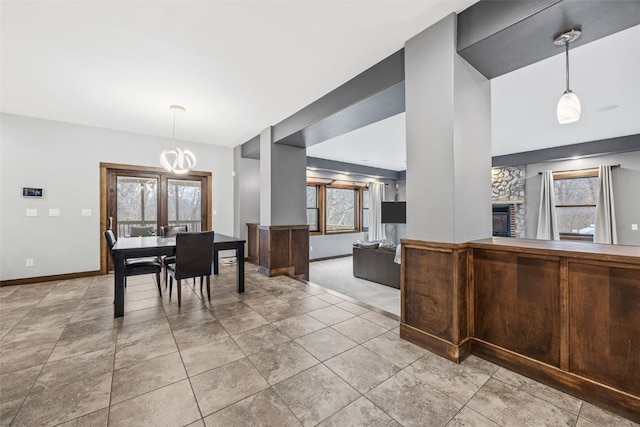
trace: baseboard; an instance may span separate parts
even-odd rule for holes
[[[326,257],[311,259],[310,258],[309,262],[323,261],[327,260],[343,258],[352,256],[352,252],[348,254],[338,255]]]
[[[598,382],[544,363],[472,337],[471,348],[471,353],[485,359],[516,372],[598,406],[609,410],[635,422],[640,422],[640,397],[608,385]]]
[[[101,274],[100,270],[96,270],[94,271],[88,271],[82,272],[53,275],[33,277],[17,279],[3,280],[0,281],[0,287],[9,286],[47,282],[54,281],[67,280],[86,277],[96,276]]]
[[[400,337],[432,352],[451,361],[459,363],[465,359],[470,355],[470,339],[463,340],[459,345],[454,344],[441,338],[415,328],[402,322],[400,325]]]

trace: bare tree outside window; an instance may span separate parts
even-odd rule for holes
[[[178,180],[168,179],[167,200],[167,212],[169,225],[187,225],[189,232],[200,231],[202,214],[201,205],[201,183],[197,181]]]
[[[370,203],[369,194],[369,188],[363,189],[362,213],[362,225],[363,231],[368,231],[369,227],[369,209]]]
[[[120,236],[129,236],[128,230],[132,226],[137,227],[156,226],[157,220],[157,207],[158,203],[157,186],[157,180],[152,178],[131,177],[119,176],[117,179],[117,215],[119,227],[118,232]]]
[[[309,226],[309,231],[318,231],[319,229],[318,192],[318,186],[312,185],[307,185],[307,223]]]
[[[597,194],[597,176],[577,176],[573,175],[565,178],[554,177],[554,188],[556,199],[556,212],[559,231],[562,233],[575,233],[587,235],[593,235],[595,221]]]
[[[357,190],[341,188],[327,187],[326,190],[326,232],[352,231],[356,229],[356,218],[355,211],[357,196]]]

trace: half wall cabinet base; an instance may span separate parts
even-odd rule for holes
[[[470,354],[474,354],[631,419],[640,423],[640,247],[594,244],[566,241],[543,241],[495,237],[461,244],[419,241],[407,239],[402,240],[400,336],[454,362],[460,362]]]

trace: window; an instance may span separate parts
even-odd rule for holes
[[[367,188],[363,189],[362,204],[362,227],[363,231],[368,231],[369,227],[369,190],[370,189]]]
[[[327,233],[337,232],[352,231],[357,230],[356,216],[356,212],[358,189],[349,188],[326,187],[326,224],[325,229]]]
[[[586,171],[554,174],[554,187],[556,202],[556,213],[559,231],[562,238],[567,238],[584,236],[584,240],[591,240],[594,232],[596,209],[596,204],[598,192],[597,187],[598,178],[597,171]]]
[[[201,231],[202,210],[201,207],[201,181],[169,179],[167,187],[167,211],[168,225],[187,225],[187,229],[192,232]]]
[[[309,232],[315,232],[319,231],[319,219],[318,196],[318,192],[319,186],[315,185],[307,185],[307,223],[309,226]]]
[[[334,184],[332,180],[326,178],[327,183],[314,181],[307,183],[306,194],[307,223],[311,234],[321,234],[353,233],[367,231],[368,225],[369,191],[360,185],[342,184]]]

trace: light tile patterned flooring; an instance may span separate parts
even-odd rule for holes
[[[397,317],[381,314],[336,293],[284,277],[268,278],[258,274],[253,265],[247,265],[246,292],[242,295],[235,293],[235,266],[221,268],[221,274],[213,280],[211,304],[201,298],[199,291],[184,285],[182,309],[177,308],[177,298],[159,297],[151,276],[129,277],[124,318],[113,319],[113,279],[112,275],[57,282],[0,288],[0,426],[314,426],[579,426],[632,426],[636,424],[473,356],[458,366],[399,338]]]

